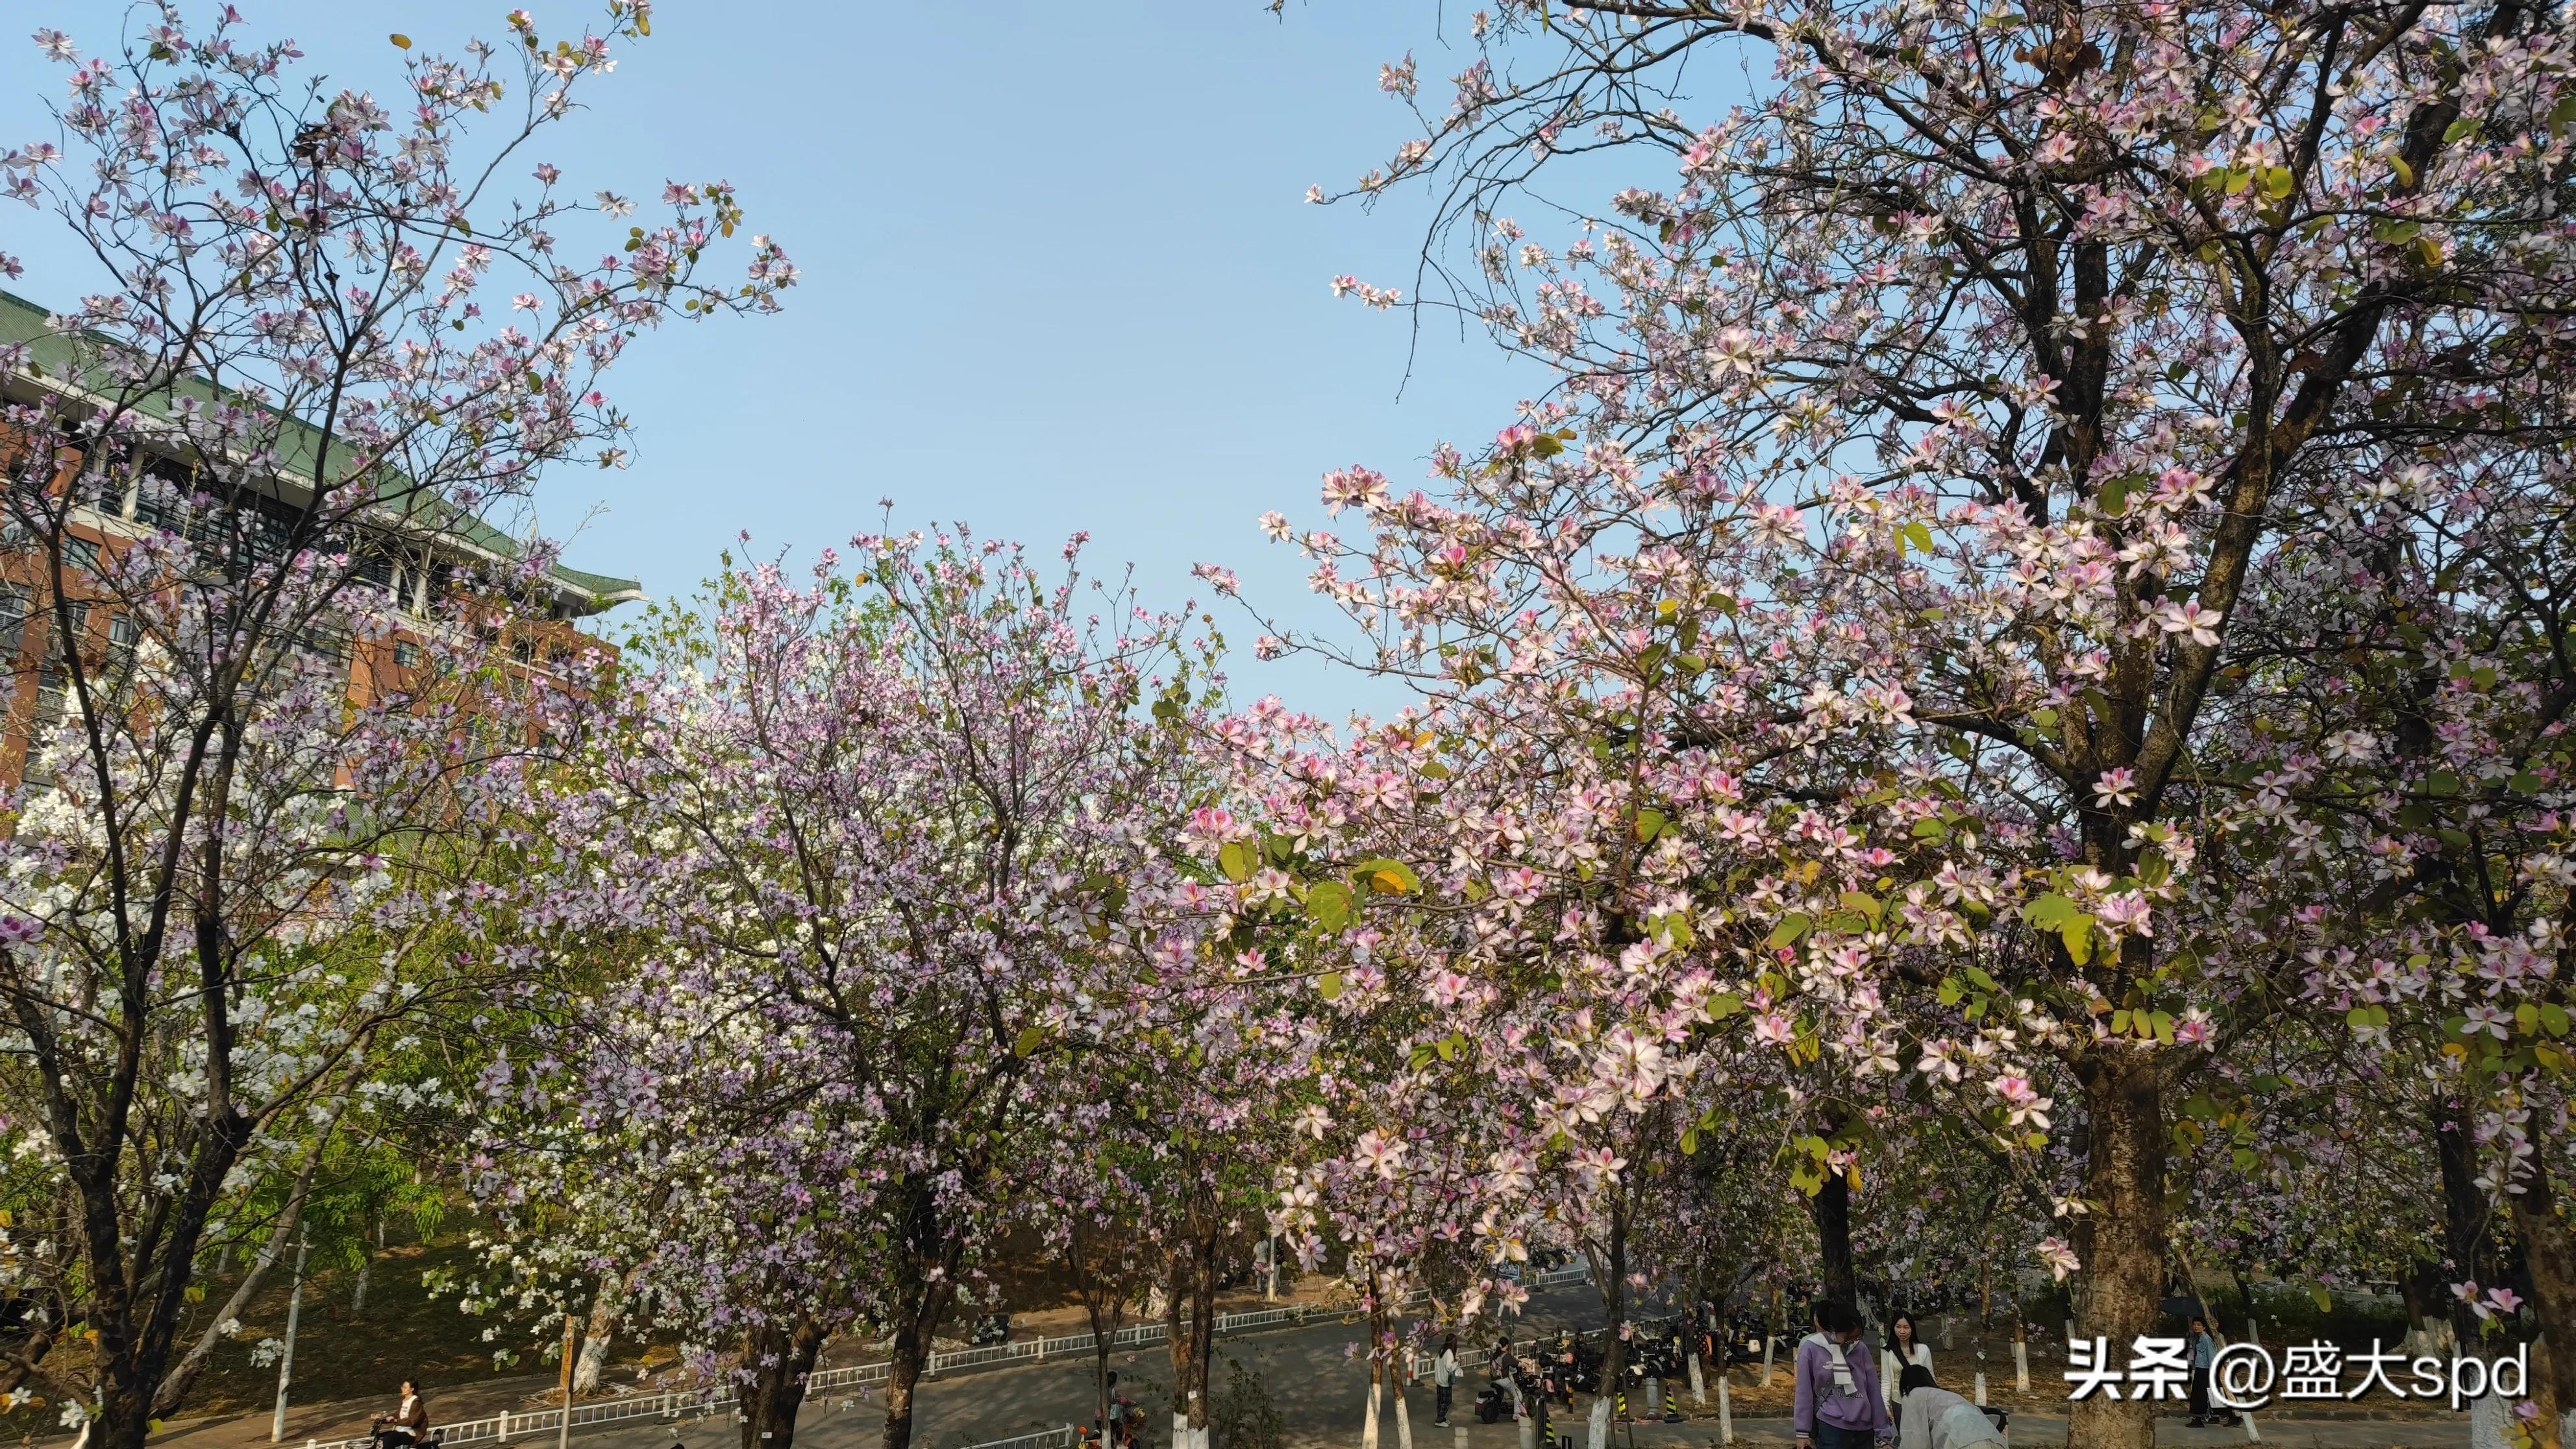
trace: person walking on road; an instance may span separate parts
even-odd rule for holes
[[[2190,1321],[2190,1354],[2191,1372],[2189,1393],[2190,1427],[2230,1426],[2238,1422],[2234,1411],[2217,1408],[2211,1398],[2211,1376],[2219,1345],[2206,1320],[2196,1314]]]
[[[1856,1309],[1848,1303],[1826,1302],[1816,1308],[1817,1331],[1799,1342],[1795,1363],[1793,1427],[1799,1449],[1866,1449],[1890,1443],[1895,1428],[1884,1400],[1873,1353],[1858,1345],[1863,1327]]]
[[[1451,1334],[1444,1337],[1434,1364],[1433,1375],[1435,1390],[1435,1426],[1447,1426],[1450,1418],[1454,1387],[1458,1372],[1455,1335]]]

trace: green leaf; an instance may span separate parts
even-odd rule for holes
[[[2123,512],[2132,487],[2132,480],[2123,476],[2112,479],[2101,491],[2098,501],[2100,511],[2107,516],[2120,516]]]
[[[2455,144],[2475,136],[2479,130],[2479,122],[2472,118],[2462,117],[2452,122],[2445,130],[2443,140],[2446,145]]]
[[[2084,916],[2080,923],[2067,925],[2059,932],[2071,960],[2078,966],[2088,964],[2092,953],[2092,917]]]
[[[1319,994],[1327,1001],[1336,1001],[1343,992],[1343,981],[1340,972],[1326,972],[1318,981]]]
[[[1380,858],[1364,862],[1354,869],[1354,877],[1380,894],[1401,895],[1418,893],[1421,888],[1419,878],[1409,866],[1392,859]]]
[[[1349,887],[1337,881],[1325,881],[1313,886],[1307,894],[1306,907],[1319,926],[1330,932],[1338,933],[1348,928],[1355,915],[1355,902],[1353,893]]]
[[[1220,850],[1218,861],[1221,871],[1229,880],[1240,883],[1248,880],[1258,867],[1259,859],[1254,846],[1248,842],[1238,840],[1226,843]]]
[[[2295,188],[2295,174],[2288,168],[2275,167],[2264,169],[2262,179],[2266,193],[2276,200],[2287,199]]]
[[[1944,822],[1936,818],[1925,818],[1915,822],[1911,830],[1912,837],[1919,840],[1933,840],[1946,839],[1950,832],[1950,827]]]
[[[1864,915],[1873,925],[1880,920],[1884,908],[1876,898],[1866,893],[1855,891],[1848,891],[1841,894],[1840,901],[1846,908]]]
[[[1682,1152],[1687,1156],[1696,1154],[1699,1144],[1698,1128],[1694,1126],[1684,1131],[1680,1144]]]
[[[2233,1166],[2240,1172],[2249,1174],[2255,1171],[2259,1161],[2255,1153],[2249,1149],[2239,1148],[2232,1153]]]
[[[1919,520],[1904,525],[1899,532],[1899,552],[1901,556],[1909,543],[1916,552],[1929,556],[1934,552],[1933,536],[1927,524]]]
[[[2320,1313],[2331,1313],[2333,1306],[2332,1295],[2328,1289],[2321,1285],[2311,1285],[2308,1291],[2311,1299]]]
[[[2390,161],[2391,168],[2401,187],[2411,190],[2416,183],[2413,167],[2401,157],[2391,156]]]
[[[1014,1044],[1015,1055],[1024,1059],[1034,1055],[1037,1050],[1045,1044],[1045,1034],[1042,1028],[1033,1025],[1023,1029],[1019,1034]]]
[[[2229,168],[2222,172],[2224,193],[2229,196],[2236,196],[2247,190],[2254,178],[2251,170],[2240,168]]]
[[[1742,997],[1731,993],[1719,993],[1708,999],[1707,1006],[1708,1014],[1713,1021],[1722,1021],[1741,1011],[1743,1007]]]
[[[2061,931],[2077,919],[2090,920],[2072,899],[2060,893],[2048,893],[2029,903],[2024,910],[2024,916],[2032,925],[2042,930]]]
[[[2527,795],[2539,793],[2545,786],[2544,782],[2538,774],[2530,771],[2523,771],[2512,777],[2508,787],[2513,793]]]
[[[1635,828],[1638,841],[1651,844],[1666,829],[1667,817],[1659,809],[1648,808],[1638,811]]]
[[[1765,941],[1766,948],[1776,950],[1791,946],[1806,935],[1812,924],[1806,914],[1793,912],[1783,918]]]

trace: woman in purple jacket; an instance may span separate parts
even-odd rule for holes
[[[1895,1431],[1883,1399],[1874,1354],[1857,1346],[1862,1327],[1857,1311],[1847,1303],[1819,1303],[1815,1315],[1820,1330],[1801,1341],[1796,1356],[1794,1428],[1799,1449],[1869,1449],[1890,1443]]]

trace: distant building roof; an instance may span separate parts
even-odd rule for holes
[[[82,363],[71,339],[52,327],[48,309],[0,288],[0,345],[28,344],[35,364],[50,378],[79,385],[74,375]],[[406,517],[418,517],[428,531],[457,540],[499,559],[519,556],[521,546],[502,531],[423,489],[408,494],[398,506]],[[561,597],[576,613],[587,614],[646,597],[639,581],[557,566],[548,571]],[[320,429],[288,415],[277,446],[284,472],[309,482]],[[176,382],[170,392],[209,404],[233,401],[204,379],[189,375]],[[158,416],[168,416],[167,403],[158,398],[143,402]]]

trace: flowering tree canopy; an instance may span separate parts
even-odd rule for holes
[[[663,612],[641,637],[582,754],[526,800],[536,867],[492,904],[529,958],[573,958],[615,941],[619,969],[567,1003],[564,1024],[535,1060],[497,1063],[484,1082],[491,1113],[474,1186],[496,1216],[482,1300],[509,1299],[556,1270],[634,1274],[662,1324],[704,1350],[740,1342],[747,1449],[790,1438],[805,1375],[827,1336],[863,1325],[893,1337],[885,1442],[902,1449],[933,1338],[1041,1173],[1029,1163],[1078,1136],[1090,1057],[1123,1049],[1125,995],[1194,951],[1182,865],[1169,853],[1187,806],[1186,718],[1200,706],[1180,623],[1101,593],[1102,619],[1074,568],[1050,585],[1018,550],[961,536],[856,539],[850,570],[828,553],[802,588],[774,565],[728,572],[703,613]]]
[[[579,456],[615,464],[626,425],[596,384],[631,339],[670,317],[767,310],[795,271],[767,239],[750,241],[742,280],[703,280],[742,218],[729,187],[673,185],[664,222],[584,237],[630,204],[572,202],[527,147],[649,22],[641,0],[619,0],[602,32],[547,44],[521,11],[503,42],[406,59],[396,99],[295,80],[293,44],[251,42],[229,8],[208,28],[153,6],[102,56],[49,28],[35,38],[70,80],[55,136],[0,153],[0,190],[55,219],[103,274],[98,291],[52,318],[3,298],[12,331],[0,341],[0,452],[11,541],[0,635],[12,686],[10,837],[0,851],[10,944],[0,950],[0,1055],[13,1086],[6,1130],[61,1230],[43,1320],[0,1375],[15,1390],[71,1321],[88,1325],[90,1374],[65,1414],[129,1449],[186,1386],[176,1343],[208,1225],[297,1161],[293,1138],[323,1136],[409,1013],[454,991],[426,944],[456,872],[474,872],[492,825],[477,802],[542,735],[494,733],[483,712],[548,656],[569,682],[582,647],[545,616],[599,605],[601,591],[485,522],[545,465]]]

